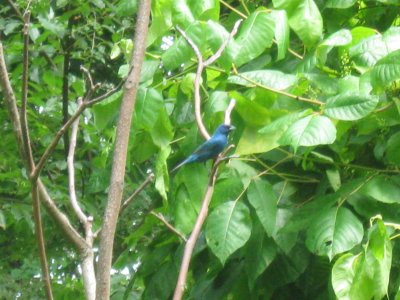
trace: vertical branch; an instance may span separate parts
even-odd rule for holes
[[[34,167],[34,162],[31,148],[27,118],[27,114],[28,84],[29,56],[29,32],[30,12],[28,11],[23,15],[24,20],[23,35],[24,42],[23,55],[22,91],[22,98],[21,113],[20,117],[22,130],[23,150],[27,159],[29,173]],[[40,206],[40,202],[38,190],[38,181],[36,179],[31,181],[32,189],[31,187],[33,206],[33,215],[35,226],[36,238],[38,243],[38,247],[45,290],[47,299],[53,299],[50,275],[49,275],[43,231],[41,219]]]
[[[137,18],[134,42],[135,48],[132,56],[131,63],[133,68],[128,77],[124,87],[124,91],[117,128],[110,186],[107,205],[105,211],[103,224],[100,236],[99,254],[96,297],[96,300],[109,299],[110,289],[110,275],[112,259],[114,239],[116,226],[121,203],[124,182],[127,152],[130,131],[132,118],[140,77],[140,73],[144,58],[146,46],[146,42],[151,6],[151,0],[142,0],[140,3]]]
[[[73,123],[71,127],[71,139],[69,145],[69,149],[67,159],[68,172],[69,190],[71,205],[75,213],[78,217],[81,223],[84,224],[87,222],[87,216],[83,212],[78,203],[76,195],[75,186],[75,178],[74,159],[79,123],[79,116]],[[77,102],[78,106],[82,105],[82,100],[80,97]]]
[[[174,293],[173,300],[181,300],[184,292],[189,266],[193,252],[195,246],[201,231],[203,225],[208,214],[208,208],[211,201],[217,176],[218,168],[221,162],[223,162],[226,158],[224,154],[233,146],[226,148],[224,153],[219,156],[215,162],[211,171],[208,184],[202,203],[200,211],[191,234],[185,245],[184,252],[176,286]]]
[[[198,47],[187,35],[181,28],[177,27],[177,29],[183,37],[184,37],[195,53],[198,61],[198,65],[195,78],[194,85],[194,91],[195,113],[195,118],[200,132],[207,141],[211,137],[204,125],[202,120],[201,113],[201,105],[200,86],[201,76],[204,68],[210,65],[218,59],[222,54],[224,50],[227,46],[229,42],[237,32],[242,20],[238,20],[234,25],[232,30],[226,40],[221,44],[219,49],[210,57],[205,61],[204,61],[200,51]]]

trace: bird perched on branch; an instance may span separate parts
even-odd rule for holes
[[[175,171],[184,165],[189,163],[196,162],[203,162],[209,159],[215,158],[223,151],[226,146],[228,142],[228,136],[229,132],[235,129],[235,126],[223,124],[218,126],[218,127],[210,139],[205,142],[201,145],[187,158],[175,167],[171,172],[171,173]]]

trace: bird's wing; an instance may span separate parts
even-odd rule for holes
[[[218,151],[221,147],[221,142],[219,139],[215,139],[211,138],[198,147],[193,153],[200,155],[203,154],[215,152],[219,152]]]

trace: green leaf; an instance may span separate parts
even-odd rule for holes
[[[279,132],[282,133],[286,131],[289,127],[291,125],[299,119],[311,114],[313,110],[310,109],[299,112],[290,113],[275,120],[258,131],[259,133],[263,133],[267,134]]]
[[[358,0],[328,0],[326,4],[326,7],[329,8],[337,8],[342,9],[347,8],[353,6],[356,2]]]
[[[350,31],[346,29],[342,29],[332,34],[327,38],[319,44],[316,50],[316,54],[320,63],[324,65],[326,61],[328,53],[334,48],[332,47],[342,46],[346,45],[350,43],[352,39],[352,36]]]
[[[332,188],[335,192],[340,188],[341,184],[341,180],[340,173],[338,169],[327,169],[326,172],[327,177],[330,184]]]
[[[136,13],[137,9],[137,0],[123,0],[119,2],[119,4],[115,7],[115,11],[118,16],[123,17],[130,17],[134,15]]]
[[[200,209],[202,200],[204,196],[204,191],[208,181],[208,172],[206,168],[201,165],[195,164],[190,164],[181,169],[171,182],[176,185],[175,194],[171,202],[173,203],[171,204],[174,216],[175,225],[178,230],[185,234],[189,234],[192,230]]]
[[[243,22],[237,35],[234,41],[238,47],[238,51],[236,55],[234,55],[235,59],[235,65],[239,66],[255,58],[272,45],[274,34],[274,20],[266,10],[261,9],[253,13]]]
[[[361,39],[358,43],[351,47],[350,46],[349,53],[350,57],[354,60],[359,67],[363,68],[367,68],[371,67],[380,59],[392,52],[396,50],[400,49],[400,27],[393,27],[388,30],[382,35],[375,35],[368,38]]]
[[[392,255],[392,248],[390,240],[387,234],[385,226],[381,220],[378,220],[376,224],[370,229],[367,246],[363,252],[357,255],[347,254],[342,256],[336,261],[332,270],[332,283],[336,296],[340,299],[354,299],[358,300],[369,299],[382,299],[387,295]]]
[[[328,99],[324,111],[324,113],[329,116],[341,120],[357,120],[362,118],[366,116],[373,111],[379,102],[379,98],[374,96],[365,96],[350,94],[342,94]]]
[[[379,60],[373,68],[371,74],[371,80],[372,84],[375,88],[378,87],[384,87],[390,85],[394,81],[400,79],[400,50],[398,50],[393,52]]]
[[[206,228],[206,237],[207,243],[212,251],[218,258],[221,262],[224,265],[228,257],[245,244],[249,238],[251,233],[251,221],[249,209],[243,203],[235,201],[231,201],[222,204],[215,208],[208,217]]]
[[[277,198],[275,194],[271,185],[267,181],[261,180],[255,180],[251,182],[247,192],[247,196],[250,203],[254,208],[257,215],[260,221],[263,226],[266,233],[270,236],[273,234],[275,227],[277,208]]]
[[[148,34],[147,41],[147,47],[153,44],[156,40],[161,38],[170,28],[172,25],[172,17],[171,13],[172,9],[172,4],[173,0],[159,0],[155,1],[152,1],[152,12],[151,10],[152,19]]]
[[[389,163],[399,166],[400,164],[400,157],[399,153],[400,145],[400,132],[397,132],[391,136],[387,142],[387,146],[385,156]]]
[[[377,176],[369,181],[361,188],[360,192],[364,195],[371,197],[380,202],[387,203],[400,203],[400,185],[395,181],[389,177],[381,176]]]
[[[247,250],[245,265],[249,280],[249,286],[253,288],[257,278],[259,277],[272,262],[276,258],[277,250],[273,239],[267,237],[262,227],[260,226],[254,226],[251,237],[248,243]]]
[[[333,267],[332,272],[332,285],[336,295],[340,299],[347,299],[362,300],[371,298],[372,290],[372,279],[368,279],[365,273],[365,270],[356,267],[364,264],[364,254],[362,253],[359,255],[353,255],[349,253],[342,256],[336,261]],[[357,270],[359,293],[354,295],[354,298],[350,298],[350,294],[352,289],[352,282],[355,276]]]
[[[55,35],[60,38],[63,38],[67,31],[66,26],[66,24],[60,24],[60,22],[56,19],[48,19],[41,16],[38,16],[38,19],[40,23],[44,28],[48,30]]]
[[[277,46],[278,50],[277,56],[277,60],[280,60],[284,58],[289,47],[289,43],[290,31],[287,14],[284,10],[274,10],[271,12],[271,16],[274,20],[275,24],[275,29],[274,33]]]
[[[137,93],[135,111],[135,118],[137,125],[147,130],[151,130],[155,125],[160,113],[164,106],[163,101],[162,95],[156,90],[152,88],[146,88],[140,87]]]
[[[4,229],[6,229],[6,222],[4,214],[2,210],[0,210],[0,227]]]
[[[98,129],[102,130],[108,126],[113,122],[114,122],[119,112],[120,105],[121,101],[122,94],[121,90],[101,102],[95,105],[92,109],[94,116],[95,124]]]
[[[191,23],[195,22],[195,18],[186,0],[174,0],[172,3],[172,17],[173,23],[178,25],[184,28],[185,30]]]
[[[267,152],[275,148],[279,147],[278,141],[282,134],[280,132],[268,133],[259,133],[259,128],[256,128],[248,126],[243,131],[234,154],[242,155],[246,155],[250,154]]]
[[[249,87],[255,86],[251,81],[253,81],[271,88],[279,90],[284,90],[296,84],[297,82],[297,77],[293,75],[283,73],[279,71],[269,70],[261,70],[257,71],[253,71],[240,73],[239,75],[230,76],[227,81],[230,83],[246,86]]]
[[[164,201],[167,201],[167,195],[169,188],[169,182],[168,167],[166,162],[169,155],[171,151],[171,147],[170,146],[166,146],[166,147],[161,148],[159,153],[156,159],[155,166],[155,187],[156,189],[162,197]]]
[[[290,26],[296,33],[304,43],[307,47],[311,47],[322,37],[323,21],[321,15],[317,6],[313,0],[300,0],[296,8],[292,11],[288,12],[289,16],[289,22]]]
[[[191,10],[193,14],[196,19],[207,20],[211,20],[218,21],[220,13],[220,8],[219,1],[217,0],[209,0],[195,1],[191,1],[189,0],[188,2]]]
[[[366,254],[366,262],[369,266],[373,266],[374,276],[373,275],[374,283],[374,299],[382,299],[388,294],[388,290],[390,275],[390,270],[392,263],[392,245],[385,226],[382,220],[377,220],[377,222],[370,230],[368,238],[369,239]]]
[[[183,37],[178,37],[172,46],[167,49],[162,56],[162,62],[164,67],[169,70],[174,70],[182,64],[190,60],[190,58],[196,56],[192,48],[186,41]],[[207,36],[208,28],[206,23],[198,21],[192,23],[185,30],[188,37],[198,46],[200,51],[203,52],[207,47]]]
[[[316,115],[312,115],[301,119],[292,124],[288,129],[282,136],[278,141],[280,145],[288,145],[292,146],[296,150],[300,146],[314,146],[324,144],[331,144],[335,141],[336,135],[336,129],[329,118],[322,116]]]
[[[362,224],[352,212],[346,208],[342,207],[338,208],[335,207],[321,211],[319,215],[312,223],[307,232],[306,244],[308,249],[312,252],[318,255],[325,255],[332,259],[337,254],[342,253],[351,249],[362,241],[363,233],[363,228]]]

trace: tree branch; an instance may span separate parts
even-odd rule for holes
[[[139,195],[141,191],[145,189],[149,183],[153,180],[155,175],[153,174],[155,173],[151,172],[150,173],[148,176],[138,188],[125,200],[121,206],[120,210],[120,214],[124,211],[135,198]]]
[[[69,149],[67,158],[68,174],[69,189],[70,199],[71,205],[75,213],[80,221],[83,225],[87,222],[87,217],[82,210],[79,204],[76,196],[75,185],[75,178],[74,159],[79,123],[79,116],[73,123],[71,129],[71,136],[69,145]],[[79,107],[82,103],[82,99],[79,98],[77,102]]]
[[[179,237],[184,241],[187,242],[187,240],[185,236],[169,223],[161,213],[157,213],[153,211],[150,211],[151,216],[152,215],[162,222],[168,229]]]
[[[196,55],[198,62],[198,64],[194,84],[194,92],[195,112],[195,116],[198,128],[199,128],[200,132],[207,141],[211,137],[204,125],[202,120],[201,113],[201,104],[200,87],[201,75],[203,71],[204,67],[208,66],[217,60],[222,54],[229,42],[237,32],[239,26],[242,20],[238,20],[235,24],[231,32],[225,41],[221,45],[219,49],[210,58],[203,62],[203,58],[200,51],[198,47],[188,36],[181,28],[177,26],[176,28],[185,39],[192,48]]]
[[[14,91],[13,90],[10,83],[4,57],[3,45],[0,42],[0,85],[4,94],[5,103],[7,108],[15,138],[17,141],[17,147],[23,162],[28,170],[29,165],[25,154],[23,141],[21,124]],[[57,207],[54,202],[48,194],[46,189],[40,179],[38,179],[38,188],[40,199],[49,213],[64,232],[66,236],[74,245],[78,250],[83,251],[88,247],[85,241],[70,223],[68,219]]]
[[[28,84],[29,56],[29,35],[30,13],[27,9],[23,16],[24,23],[23,30],[23,39],[24,43],[23,52],[22,90],[21,92],[22,96],[22,101],[20,117],[22,132],[23,148],[27,162],[29,173],[34,167],[34,161],[31,147],[27,117]],[[38,191],[38,184],[37,180],[31,180],[31,188],[33,211],[33,217],[35,225],[35,232],[38,245],[38,249],[41,266],[44,285],[47,299],[52,300],[53,298],[50,275],[48,269],[48,265],[46,253],[45,244],[41,219],[40,206],[40,201]]]
[[[151,0],[141,0],[139,7],[135,32],[134,44],[135,46],[131,61],[133,69],[130,73],[124,87],[124,93],[121,105],[116,135],[115,146],[110,186],[107,204],[104,215],[104,220],[100,236],[97,282],[96,299],[98,300],[109,299],[110,289],[110,274],[112,259],[114,239],[116,226],[121,204],[125,173],[127,151],[132,118],[140,77],[140,73],[145,54],[146,42],[151,6]]]
[[[231,145],[225,149],[225,151],[218,156],[213,165],[210,175],[207,188],[202,202],[201,208],[195,223],[194,227],[190,236],[186,243],[183,256],[178,278],[173,298],[173,300],[180,300],[182,299],[185,286],[190,263],[193,251],[201,231],[202,226],[208,214],[208,209],[213,193],[217,175],[219,165],[224,161],[230,158],[225,156],[228,151],[235,146]],[[225,119],[227,116],[227,112],[231,112],[235,104],[235,101],[231,101],[226,112]],[[230,116],[228,118],[230,121]]]

